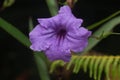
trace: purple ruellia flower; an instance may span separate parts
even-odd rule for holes
[[[53,17],[49,18],[42,18],[38,19],[39,24],[30,32],[29,37],[30,35],[30,40],[32,44],[30,47],[33,51],[41,51],[45,52],[46,56],[52,61],[57,60],[62,60],[66,61],[66,62],[70,60],[71,56],[71,51],[75,52],[79,52],[83,51],[86,46],[87,46],[88,42],[88,38],[91,34],[92,33],[83,27],[81,27],[81,25],[83,21],[82,19],[78,19],[73,15],[69,6],[64,6],[62,7],[61,7],[57,15]]]

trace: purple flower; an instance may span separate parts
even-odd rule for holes
[[[78,19],[73,15],[69,6],[64,6],[60,8],[58,15],[54,16],[55,17],[48,18],[38,19],[39,24],[30,32],[29,37],[30,35],[30,40],[32,44],[30,47],[32,50],[37,51],[41,51],[45,52],[46,56],[52,61],[56,60],[60,60],[69,61],[71,57],[71,51],[76,52],[76,53],[79,52],[83,51],[86,46],[87,46],[88,42],[88,38],[91,34],[92,33],[83,27],[81,27],[81,25],[83,21],[82,19]]]

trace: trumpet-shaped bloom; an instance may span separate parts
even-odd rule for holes
[[[76,53],[79,52],[83,51],[86,46],[87,46],[88,42],[88,38],[91,34],[91,31],[89,31],[83,27],[81,27],[81,25],[83,21],[82,19],[78,19],[73,15],[69,6],[64,6],[62,7],[61,7],[57,15],[53,17],[49,18],[42,18],[38,19],[38,23],[40,23],[30,32],[29,37],[30,35],[30,40],[32,44],[30,47],[33,51],[43,51],[46,55],[51,61],[58,60],[60,60],[69,61],[71,57],[71,51],[76,52]]]

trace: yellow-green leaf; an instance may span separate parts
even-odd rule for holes
[[[94,63],[94,79],[96,80],[97,78],[97,74],[99,73],[97,73],[100,62],[102,58],[102,56],[96,56],[96,59]]]
[[[91,56],[86,56],[86,58],[84,62],[83,67],[84,72],[87,72],[87,68],[89,63],[91,59]]]
[[[106,60],[107,62],[108,57],[104,56],[103,57],[98,68],[98,80],[102,80],[99,78],[101,78],[102,72],[105,65],[106,62],[107,64]]]

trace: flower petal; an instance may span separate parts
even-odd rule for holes
[[[59,16],[59,22],[62,24],[60,25],[67,28],[67,31],[68,29],[72,30],[72,28],[76,27],[80,27],[83,21],[82,19],[78,19],[73,15],[69,6],[64,6],[60,8],[58,16]]]
[[[79,52],[83,51],[86,46],[87,46],[88,42],[88,38],[91,34],[91,32],[86,29],[82,27],[79,28],[75,30],[77,31],[72,32],[68,32],[67,37],[66,35],[66,39],[67,39],[70,46],[70,49],[75,52]]]
[[[59,13],[60,14],[65,14],[70,15],[68,14],[72,15],[72,14],[71,10],[69,6],[64,6],[60,8]]]
[[[68,47],[67,43],[64,42],[63,44],[63,42],[59,44],[58,45],[58,40],[55,39],[54,38],[53,43],[50,47],[50,48],[45,51],[45,53],[49,59],[50,60],[52,61],[57,60],[62,60],[66,62],[70,61],[71,55],[70,49],[68,49],[67,45]]]
[[[67,38],[69,45],[71,51],[78,52],[82,52],[87,45],[88,43],[87,39],[78,39],[80,40],[69,37],[67,37]]]
[[[83,27],[78,28],[78,26],[76,29],[76,27],[72,29],[74,31],[70,31],[67,33],[67,37],[68,36],[72,38],[77,39],[79,40],[80,39],[86,39],[91,35],[91,31],[88,31],[88,29],[86,29]]]
[[[42,18],[44,19],[39,18],[38,21],[42,27],[43,26],[45,28],[50,28],[56,30],[54,29],[59,28],[61,23],[60,18],[61,16],[60,15],[56,15],[56,16],[49,18]]]
[[[29,35],[30,39],[30,40],[32,44],[30,47],[32,50],[37,51],[43,51],[47,49],[48,47],[49,49],[50,43],[49,42],[52,38],[54,34],[54,32],[50,29],[46,29],[39,25],[37,25],[30,33]]]
[[[74,30],[79,29],[83,21],[82,19],[70,18],[69,19],[67,22],[66,27],[69,33],[70,32],[74,32]]]

